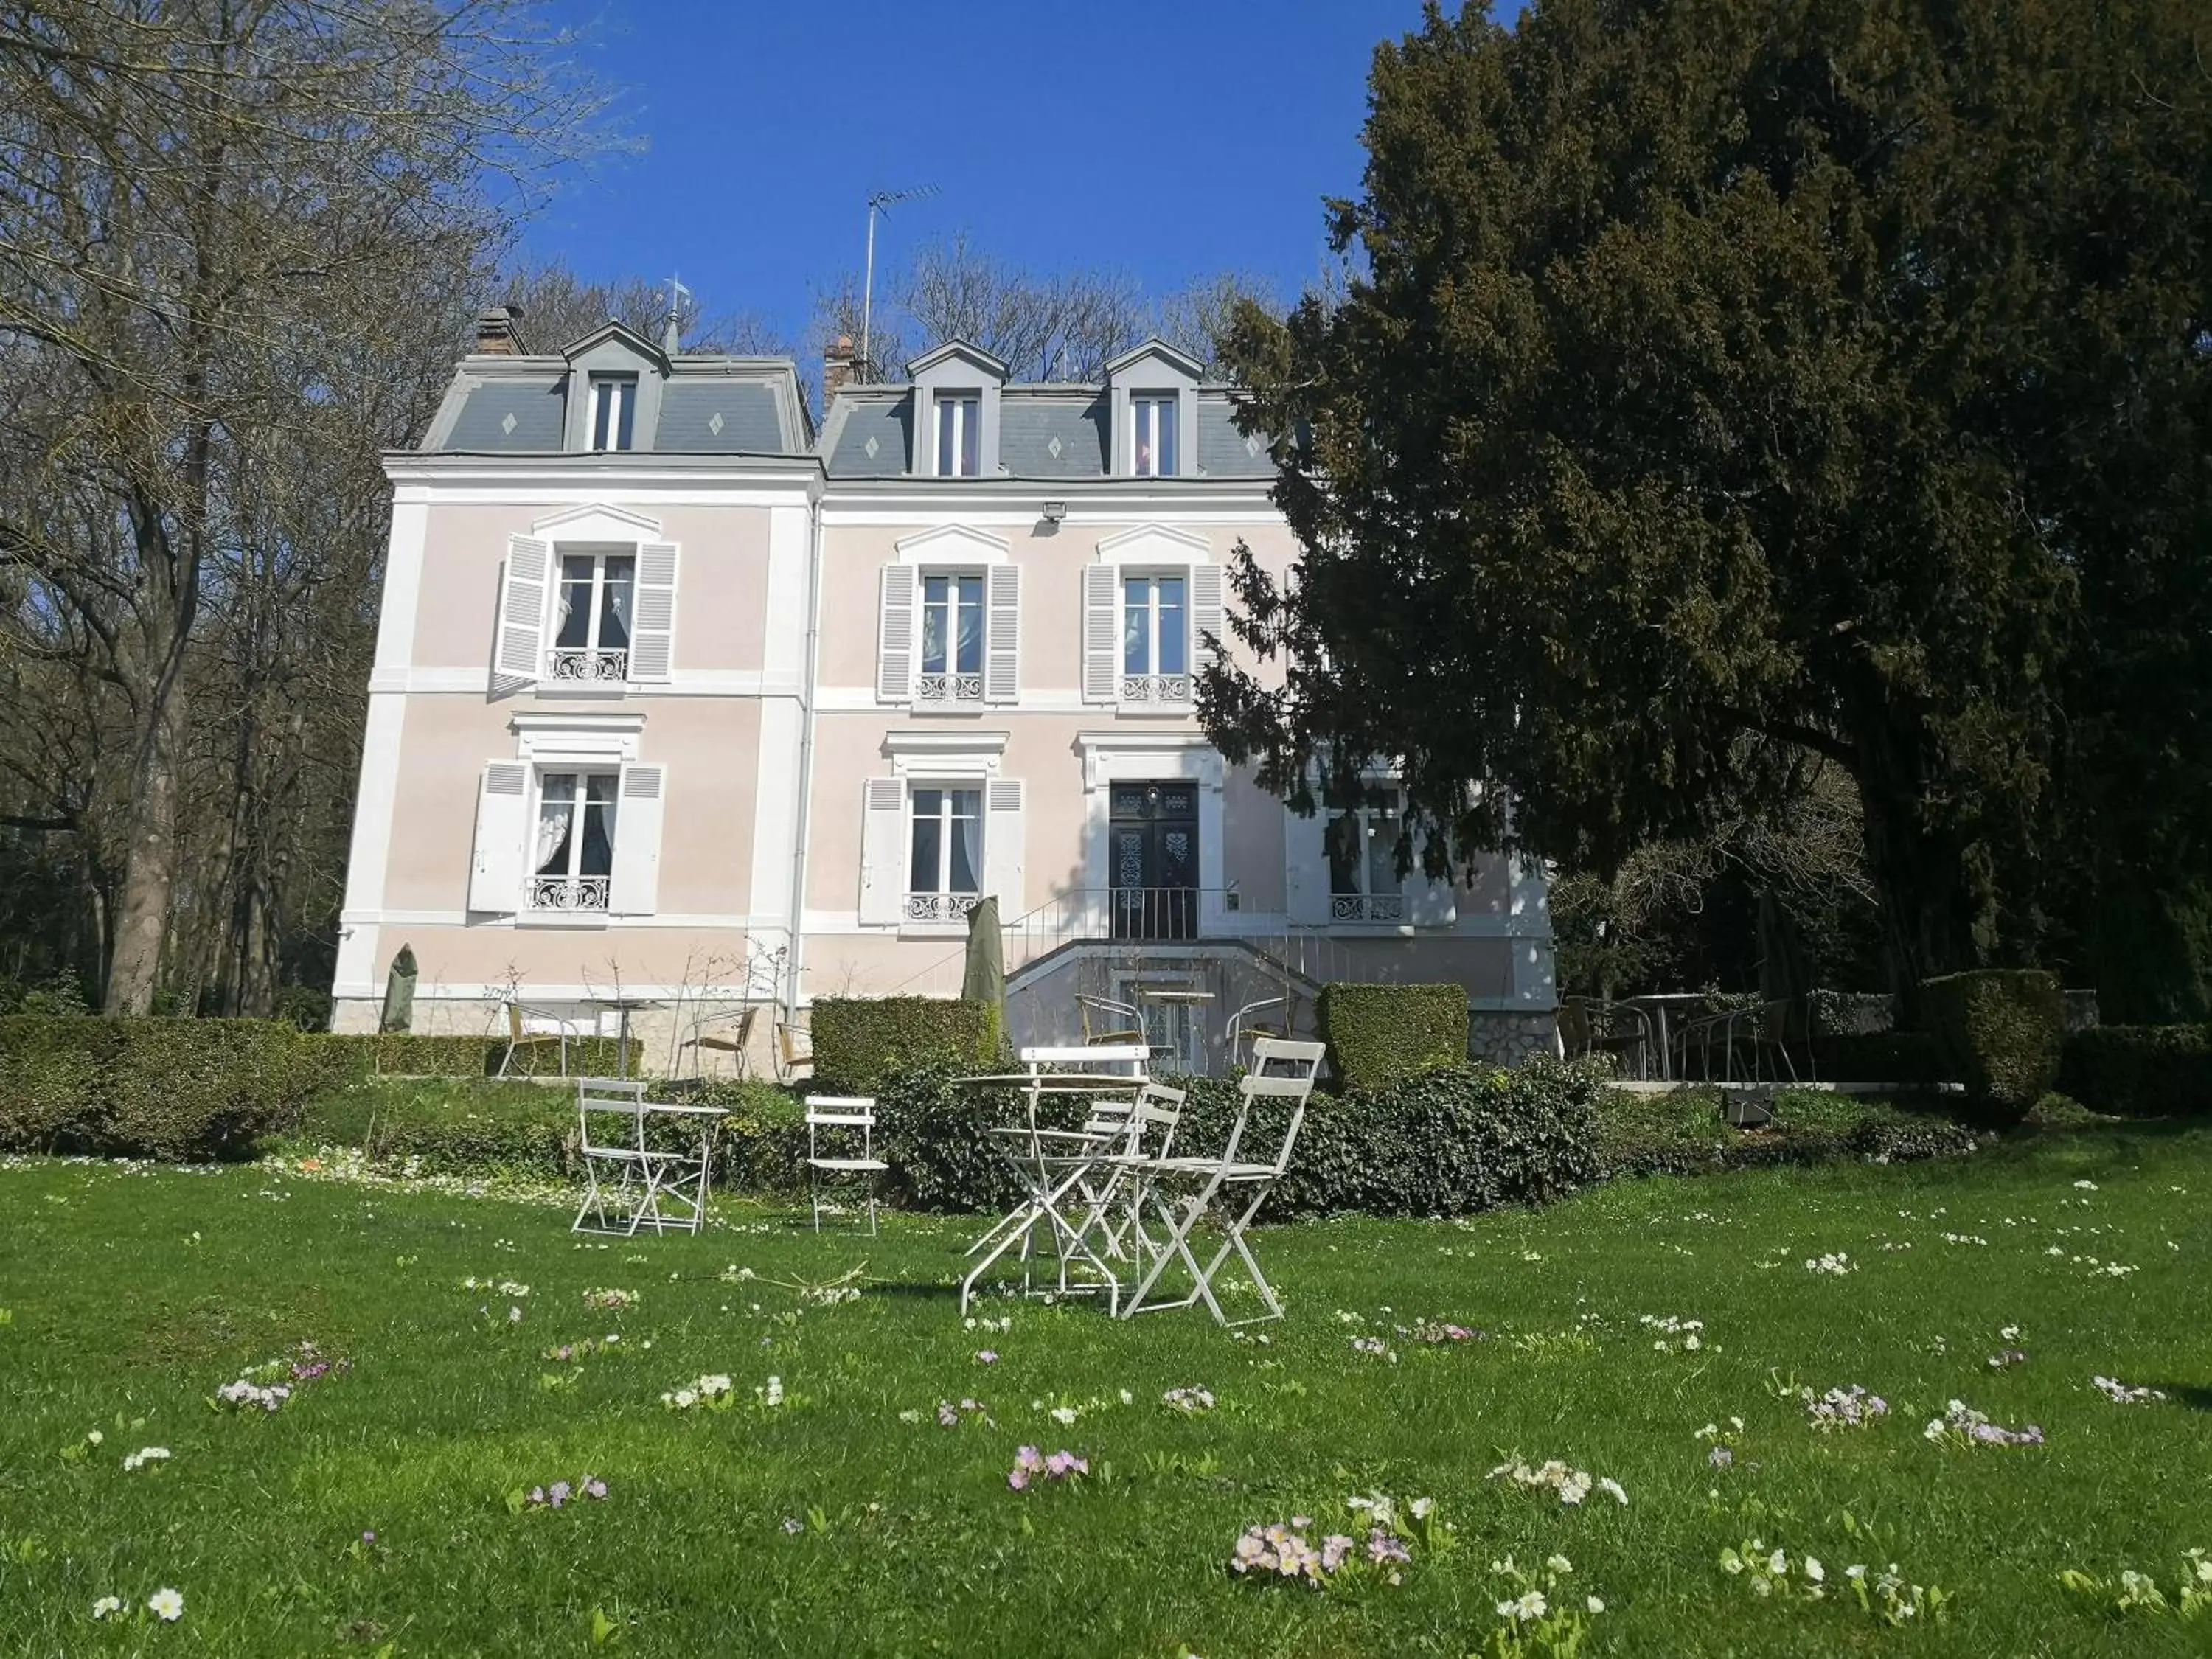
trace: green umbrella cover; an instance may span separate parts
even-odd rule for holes
[[[1004,1026],[1005,970],[1002,931],[996,897],[981,899],[970,912],[961,996],[963,1000],[982,1004],[991,1010],[988,1046],[992,1054],[978,1057],[985,1060],[994,1057]]]
[[[411,1029],[412,1006],[417,975],[417,963],[410,945],[404,945],[392,963],[379,1029],[380,1032],[406,1032]]]

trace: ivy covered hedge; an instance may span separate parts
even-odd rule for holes
[[[1975,1131],[1934,1106],[1866,1100],[1828,1091],[1782,1090],[1771,1102],[1772,1121],[1751,1131],[1732,1127],[1723,1120],[1720,1093],[1713,1089],[1692,1086],[1661,1093],[1610,1091],[1602,1099],[1597,1137],[1599,1158],[1607,1178],[1713,1173],[1734,1170],[1847,1161],[1898,1162],[1967,1153],[1980,1143]]]
[[[1468,1054],[1468,1006],[1465,988],[1456,984],[1330,983],[1322,988],[1316,1008],[1321,1033],[1328,1048],[1329,1066],[1340,1088],[1348,1091],[1376,1089],[1426,1071],[1465,1065]]]
[[[814,1000],[811,1026],[817,1091],[874,1095],[892,1072],[927,1061],[943,1060],[965,1070],[995,1060],[997,1036],[991,1007],[981,1003],[915,996],[878,998],[821,998]]]
[[[2063,1091],[2096,1112],[2124,1116],[2180,1116],[2212,1115],[2212,1027],[2193,1024],[2090,1027],[2067,1037],[2059,1073]]]
[[[1951,1074],[1977,1103],[2009,1115],[2021,1114],[2055,1086],[2064,1036],[2064,999],[2055,976],[2039,969],[1973,970],[1929,979],[1919,985],[1921,1022],[1937,1043]]]
[[[259,1137],[294,1118],[306,1100],[331,1079],[330,1057],[285,1022],[154,1018],[132,1019],[77,1016],[0,1016],[0,1149],[85,1152],[175,1159],[245,1156]]]

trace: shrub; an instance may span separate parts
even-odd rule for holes
[[[988,1123],[1012,1123],[1020,1108],[1013,1091],[988,1094],[951,1085],[965,1062],[934,1057],[890,1073],[877,1085],[878,1154],[890,1167],[885,1181],[885,1197],[907,1207],[935,1212],[1009,1210],[1024,1193],[986,1132]],[[1083,1102],[1069,1096],[1053,1109],[1079,1113]],[[817,1002],[817,1054],[821,1053]]]
[[[2063,1035],[2063,1000],[2056,979],[2041,970],[1981,970],[1930,978],[1919,986],[1922,1023],[1936,1041],[1947,1063],[1976,1102],[2015,1115],[2023,1112],[2056,1082]]]
[[[2212,1114],[2212,1027],[2193,1024],[2094,1027],[2072,1034],[2065,1041],[2060,1071],[2063,1088],[2092,1110],[2113,1115],[2172,1116]]]
[[[19,1016],[0,1018],[0,1141],[10,1146],[56,1147],[167,1158],[244,1156],[259,1136],[286,1123],[325,1078],[326,1051],[313,1049],[293,1026],[277,1021]]]
[[[309,1040],[328,1056],[323,1062],[331,1075],[457,1078],[484,1077],[496,1073],[508,1046],[505,1036],[404,1033],[311,1034]],[[618,1038],[588,1036],[570,1040],[566,1046],[567,1074],[613,1076],[635,1072],[644,1047],[640,1039],[631,1039],[628,1067],[623,1066]],[[556,1043],[518,1048],[507,1070],[509,1077],[551,1077],[562,1074],[563,1049]]]
[[[1942,1111],[1851,1097],[1830,1091],[1782,1090],[1771,1103],[1772,1121],[1754,1130],[1740,1130],[1725,1124],[1716,1090],[1689,1088],[1662,1093],[1608,1091],[1601,1103],[1598,1140],[1604,1170],[1609,1177],[1697,1174],[1782,1165],[1803,1166],[1849,1158],[1893,1162],[1966,1153],[1977,1144],[1972,1129]]]
[[[1317,1007],[1321,1031],[1328,1046],[1330,1066],[1340,1088],[1347,1091],[1377,1089],[1425,1071],[1467,1064],[1469,1009],[1464,988],[1456,984],[1331,984],[1323,987]]]
[[[878,1094],[887,1074],[928,1060],[945,1060],[963,1069],[993,1058],[993,1010],[986,1004],[904,995],[883,998],[823,998],[813,1003],[811,1032],[817,1092],[841,1091],[863,1095]]]
[[[1887,1031],[1815,1036],[1811,1054],[1821,1079],[1832,1082],[1931,1085],[1949,1079],[1944,1051],[1934,1037],[1923,1032]]]

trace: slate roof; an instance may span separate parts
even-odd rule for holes
[[[835,428],[836,447],[823,455],[825,471],[832,477],[893,477],[904,476],[908,471],[912,412],[912,395],[903,391],[840,393],[844,421]]]
[[[1006,477],[1045,481],[1109,477],[1111,463],[1109,396],[1102,387],[1042,385],[1006,386],[1000,398],[1000,459]],[[840,392],[821,437],[825,470],[830,477],[884,478],[907,476],[914,396],[904,387],[866,386]],[[1224,391],[1206,390],[1198,397],[1197,459],[1202,477],[1270,479],[1275,471],[1264,441],[1253,447],[1233,424],[1231,397]]]
[[[1109,401],[1105,393],[1085,388],[1074,393],[1010,392],[1001,393],[1000,431],[1000,459],[1011,477],[1049,479],[1103,477],[1110,464]]]
[[[558,376],[522,380],[489,380],[469,389],[442,447],[467,453],[521,453],[557,451],[562,447],[565,410],[564,380]]]
[[[798,447],[786,445],[776,396],[768,383],[728,376],[680,376],[671,379],[663,389],[653,449],[659,452],[699,453],[781,453]]]

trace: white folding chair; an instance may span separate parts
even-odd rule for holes
[[[579,1147],[586,1178],[586,1192],[571,1231],[635,1237],[641,1230],[697,1231],[702,1222],[709,1190],[711,1157],[703,1131],[697,1148],[656,1146],[647,1130],[653,1119],[680,1126],[723,1116],[720,1109],[665,1104],[647,1101],[643,1080],[588,1078],[578,1079]]]
[[[869,1228],[872,1237],[877,1233],[877,1179],[889,1166],[872,1151],[876,1101],[872,1097],[810,1096],[805,1098],[805,1121],[809,1139],[808,1165],[814,1230],[819,1233],[823,1205],[820,1190],[823,1177],[867,1176]],[[850,1142],[857,1130],[860,1154],[822,1152],[819,1137],[823,1129],[834,1131],[833,1138]]]
[[[1082,1133],[1095,1137],[1096,1151],[1058,1160],[1076,1168],[1075,1190],[1087,1207],[1073,1234],[1079,1241],[1097,1231],[1107,1255],[1140,1261],[1150,1237],[1142,1231],[1140,1166],[1147,1160],[1170,1158],[1187,1091],[1148,1079],[1132,1102],[1097,1102]]]
[[[1158,1156],[1131,1160],[1139,1189],[1168,1233],[1164,1243],[1152,1247],[1153,1259],[1120,1311],[1124,1318],[1140,1311],[1188,1306],[1201,1299],[1218,1322],[1228,1327],[1281,1317],[1285,1310],[1251,1251],[1246,1235],[1252,1220],[1288,1166],[1325,1051],[1322,1043],[1261,1037],[1254,1042],[1252,1070],[1239,1081],[1240,1104],[1237,1120],[1219,1155],[1210,1158]],[[1230,1320],[1213,1292],[1213,1279],[1232,1254],[1241,1260],[1267,1311],[1248,1319]],[[1193,1279],[1189,1293],[1171,1302],[1149,1299],[1170,1260],[1180,1261]],[[1190,1247],[1194,1231],[1211,1211],[1226,1235],[1209,1261],[1201,1266]],[[1253,1148],[1270,1130],[1255,1130],[1255,1108],[1264,1100],[1267,1111],[1288,1113],[1272,1156],[1253,1156]],[[1181,1196],[1170,1196],[1166,1188],[1181,1186]]]

